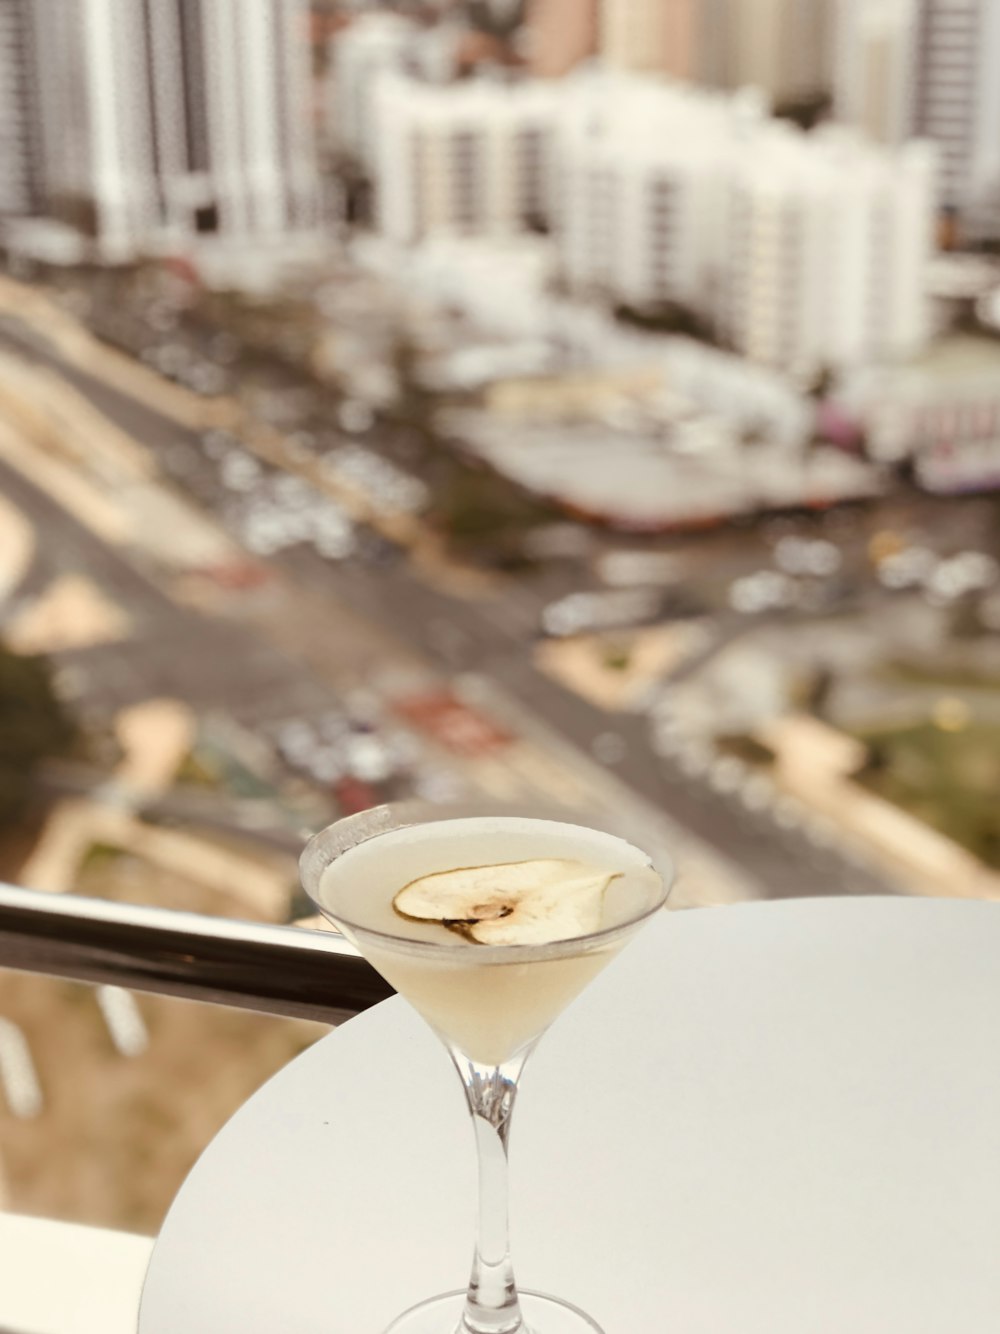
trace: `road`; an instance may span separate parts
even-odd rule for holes
[[[185,700],[198,710],[225,709],[238,717],[258,714],[263,703],[274,718],[304,709],[335,705],[337,695],[298,663],[242,626],[180,607],[169,596],[114,549],[99,540],[21,474],[0,461],[0,489],[43,536],[18,594],[26,597],[38,592],[55,576],[71,570],[90,579],[127,614],[135,633],[123,641],[60,653],[59,665],[72,667],[87,679],[87,701],[109,711],[159,694]]]
[[[739,868],[764,897],[898,892],[898,886],[833,850],[816,848],[803,833],[779,827],[768,815],[748,812],[736,800],[682,774],[677,765],[653,751],[645,718],[631,715],[608,715],[538,672],[529,649],[531,609],[517,584],[471,601],[433,587],[403,561],[373,569],[357,561],[332,564],[303,546],[273,558],[271,563],[316,595],[336,599],[419,651],[446,672],[473,671],[494,680],[549,727],[590,755],[599,736],[613,730],[626,743],[616,772],[634,791]],[[252,690],[298,695],[301,666],[258,644],[251,651],[235,625],[207,629],[206,618],[164,613],[163,635],[149,637],[136,658],[118,648],[99,656],[103,670],[136,674],[148,695],[150,679],[196,705],[222,700],[233,706],[237,716],[251,662],[256,664]],[[178,444],[199,449],[197,437],[156,411],[65,363],[28,327],[8,318],[0,320],[0,342],[56,372],[114,422],[166,460]],[[26,498],[25,513],[44,519],[45,500],[39,495],[26,495],[24,482],[10,496],[17,503]],[[109,565],[109,574],[128,595],[136,593],[134,578]],[[196,636],[198,652],[185,673],[185,635]],[[92,558],[114,563],[114,556],[89,552]]]
[[[638,715],[609,715],[553,682],[535,668],[524,641],[501,627],[485,605],[457,602],[424,585],[402,566],[390,574],[343,566],[335,574],[336,592],[353,606],[374,611],[432,657],[440,656],[435,643],[439,636],[428,628],[444,620],[457,630],[445,665],[457,670],[473,670],[494,679],[552,728],[591,754],[598,736],[612,730],[624,739],[626,751],[615,771],[637,793],[736,865],[760,885],[768,898],[798,897],[804,894],[893,893],[897,887],[866,869],[850,863],[834,851],[815,848],[804,835],[777,827],[771,819],[747,811],[738,803],[683,775],[673,763],[657,755],[650,745],[647,720]],[[327,569],[315,570],[309,553],[292,553],[301,580],[332,579]]]

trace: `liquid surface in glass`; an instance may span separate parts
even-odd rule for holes
[[[604,832],[551,821],[491,817],[445,820],[392,831],[359,844],[334,860],[324,872],[318,894],[326,910],[378,971],[406,998],[443,1038],[473,1060],[487,1065],[502,1064],[539,1035],[627,942],[629,924],[639,921],[665,897],[661,880],[642,851]],[[586,937],[525,946],[484,946],[439,923],[410,920],[394,910],[393,899],[404,886],[419,878],[443,871],[552,858],[573,861],[614,876],[603,893],[598,933],[624,929],[609,939]]]

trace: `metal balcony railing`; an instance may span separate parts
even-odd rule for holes
[[[0,883],[0,967],[244,1008],[271,1014],[335,1024],[393,994],[390,987],[340,934],[261,924],[74,896],[42,893]]]
[[[145,991],[334,1024],[393,993],[343,936],[335,933],[260,924],[24,889],[0,883],[0,967],[97,984],[106,998],[119,989]],[[0,1327],[58,1334],[134,1329],[139,1289],[150,1243],[146,1239],[0,1213],[0,1240],[11,1271],[0,1284]],[[0,1031],[0,1086],[14,1115],[37,1115],[41,1097],[23,1035],[9,1021]],[[38,1285],[55,1263],[63,1279],[55,1293]]]
[[[0,967],[99,985],[98,1000],[125,999],[134,989],[247,1009],[334,1024],[392,994],[391,989],[339,933],[275,926],[86,898],[33,891],[0,883]],[[140,1286],[151,1243],[148,1239],[0,1212],[0,1249],[11,1262],[0,1285],[0,1331],[37,1330],[41,1334],[108,1334],[135,1328]],[[16,1025],[0,1019],[0,1090],[14,1115],[33,1116],[41,1109],[41,1095],[25,1040]],[[55,1289],[41,1281],[55,1263],[62,1279]]]

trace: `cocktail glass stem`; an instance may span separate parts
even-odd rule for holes
[[[510,1126],[520,1075],[533,1045],[498,1067],[473,1062],[455,1049],[449,1049],[464,1086],[475,1132],[478,1157],[478,1221],[475,1253],[463,1317],[456,1334],[530,1334],[523,1320],[510,1255],[508,1217],[508,1145]]]

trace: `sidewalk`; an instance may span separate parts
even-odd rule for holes
[[[89,400],[57,375],[10,356],[0,355],[0,457],[60,504],[73,517],[107,545],[141,550],[167,571],[201,569],[232,562],[241,555],[238,547],[215,521],[162,481],[156,456],[92,406]]]
[[[79,471],[40,448],[23,434],[23,427],[15,428],[5,419],[0,416],[0,458],[60,505],[80,523],[102,541],[111,546],[122,546],[134,537],[134,526],[118,501],[109,497],[106,490],[102,490]]]
[[[112,387],[139,399],[163,415],[192,430],[201,430],[229,424],[217,400],[207,400],[167,380],[102,342],[37,287],[0,275],[0,309],[34,328],[68,361]]]
[[[79,575],[65,575],[57,579],[8,623],[5,629],[5,641],[14,652],[25,654],[53,654],[122,640],[128,637],[131,628],[129,617],[93,583]]]

